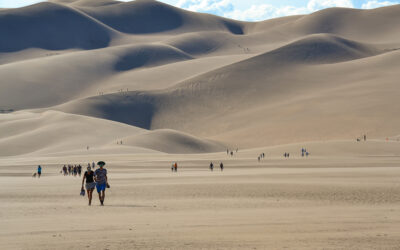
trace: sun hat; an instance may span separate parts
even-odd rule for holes
[[[103,161],[99,161],[97,164],[97,165],[102,166],[106,165],[107,164]]]

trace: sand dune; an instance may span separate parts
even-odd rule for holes
[[[225,150],[225,147],[221,145],[214,142],[199,139],[187,134],[179,132],[172,130],[157,130],[128,137],[123,138],[124,145],[134,146],[139,147],[152,149],[158,151],[172,154],[181,153],[201,153],[220,152]]]
[[[370,42],[400,42],[400,35],[393,28],[400,24],[400,18],[398,14],[400,10],[400,5],[392,6],[369,10],[362,10],[339,8],[325,9],[298,19],[291,23],[287,23],[285,28],[305,34],[326,33],[330,33],[340,35],[352,39],[357,39]]]
[[[102,48],[108,46],[113,35],[115,33],[106,26],[94,19],[75,10],[65,6],[48,2],[46,2],[18,9],[9,9],[0,13],[0,34],[4,37],[0,42],[0,52],[11,52],[31,48],[40,48],[50,50],[60,50],[74,48],[89,49]]]
[[[400,5],[368,10],[333,8],[310,14],[279,18],[257,22],[242,22],[206,14],[194,13],[151,0],[127,2],[107,0],[54,0],[18,9],[0,9],[0,166],[0,249],[233,249],[397,249],[400,244],[399,222],[400,192],[398,187],[400,138],[399,92],[400,38]],[[88,208],[86,197],[79,197],[82,177],[60,176],[60,167],[65,164],[85,164],[101,160],[106,161],[111,188],[107,190],[105,206],[100,207],[96,198]],[[31,178],[38,164],[43,166],[42,178]],[[178,173],[170,173],[171,162],[178,162]],[[306,148],[311,155],[302,158],[300,148]],[[227,147],[235,152],[233,156],[226,155]],[[210,162],[215,164],[215,171],[208,170]],[[367,141],[355,141],[366,134]],[[256,159],[263,151],[266,159]],[[225,167],[224,172],[218,168],[221,161]],[[290,158],[283,158],[284,151],[290,153]]]
[[[0,128],[2,132],[0,135],[0,156],[27,155],[25,154],[42,155],[66,154],[79,155],[87,155],[105,153],[125,154],[152,153],[162,152],[165,153],[205,153],[221,151],[225,148],[222,145],[204,140],[176,131],[170,130],[148,131],[138,128],[115,122],[82,116],[67,114],[61,112],[49,111],[42,113],[33,113],[22,111],[15,114],[5,114],[0,117]],[[123,144],[118,146],[117,141],[123,140]]]
[[[35,40],[25,39],[26,45],[3,51],[4,64],[0,66],[1,86],[8,91],[0,93],[0,110],[36,109],[54,110],[106,119],[146,129],[172,129],[233,145],[240,141],[243,148],[305,141],[348,139],[367,132],[378,138],[398,134],[394,126],[398,121],[393,103],[397,103],[395,86],[397,77],[394,69],[399,59],[399,33],[386,23],[398,23],[399,5],[371,10],[362,10],[335,8],[321,11],[308,15],[279,18],[256,23],[239,22],[205,14],[192,13],[154,1],[125,2],[80,0],[45,3],[15,10],[4,10],[3,17],[13,16],[22,22],[29,22],[18,15],[36,18],[54,10],[63,13],[59,19],[77,20],[62,33],[72,32],[80,38],[72,42],[64,38],[65,46],[50,47],[60,42],[49,40],[47,46],[37,45]],[[83,44],[91,33],[85,32],[86,24],[78,25],[79,21],[95,26],[102,31],[93,30],[97,42],[107,37],[107,43],[90,47]],[[49,49],[58,50],[57,55],[43,56]],[[58,20],[46,19],[47,26]],[[346,97],[337,96],[344,90]],[[318,106],[324,106],[324,114]],[[22,69],[25,74],[17,74]],[[321,123],[314,122],[322,118]]]

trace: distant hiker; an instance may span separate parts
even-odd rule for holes
[[[82,168],[83,167],[79,164],[77,168],[78,174],[80,176],[81,176]]]
[[[365,136],[363,137],[365,142],[367,139],[366,135],[363,135]]]
[[[223,171],[224,167],[223,163],[221,161],[220,166],[221,171]]]
[[[307,150],[306,155],[307,158],[309,156],[309,152]]]
[[[238,148],[236,148],[236,154],[238,152]]]
[[[227,149],[227,155],[229,155],[229,149]]]
[[[66,165],[64,165],[63,168],[63,172],[64,176],[68,175],[67,170],[68,172]]]
[[[104,205],[105,193],[106,188],[109,187],[108,182],[107,174],[107,170],[104,167],[105,163],[104,161],[100,161],[96,164],[100,167],[94,172],[94,175],[96,183],[96,187],[101,205],[102,206]]]
[[[260,162],[260,156],[258,156],[258,162]]]
[[[231,151],[230,154],[233,158],[233,151]]]
[[[39,164],[37,170],[38,179],[39,178],[40,178],[42,172],[42,168]]]
[[[178,166],[177,162],[175,162],[174,167],[174,171],[177,172]]]
[[[94,181],[94,172],[92,171],[90,165],[89,167],[88,165],[87,170],[84,174],[82,181],[82,190],[84,186],[84,182],[86,181],[86,185],[85,186],[87,191],[89,203],[88,204],[90,207],[91,205],[93,191],[96,186],[96,184]]]
[[[214,166],[212,162],[211,162],[209,167],[212,172],[214,167]]]
[[[95,162],[92,162],[92,168],[94,171],[96,164],[95,166]]]
[[[171,168],[171,172],[174,172],[174,163],[172,163]]]

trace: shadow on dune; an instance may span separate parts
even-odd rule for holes
[[[114,67],[117,71],[125,71],[146,66],[155,66],[165,64],[167,63],[192,59],[192,57],[181,51],[177,49],[170,46],[158,45],[146,45],[139,47],[135,48],[120,56]]]
[[[150,129],[153,117],[157,107],[154,105],[154,101],[152,97],[139,92],[130,92],[128,93],[119,93],[88,98],[70,102],[56,107],[56,109],[64,112],[83,115],[87,115],[99,118],[125,123],[139,128]]]
[[[108,46],[113,32],[109,28],[93,19],[73,9],[54,3],[46,2],[18,9],[11,9],[0,12],[0,47],[0,52],[10,52],[22,50],[29,48],[40,48],[50,50],[60,50],[73,48],[90,49],[102,48]]]
[[[154,1],[138,1],[110,5],[99,8],[82,8],[83,11],[93,17],[107,25],[115,29],[124,33],[137,34],[144,34],[161,32],[176,29],[183,25],[184,21],[179,9]]]

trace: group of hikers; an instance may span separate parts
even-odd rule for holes
[[[227,149],[227,152],[226,150],[228,157],[230,155],[232,158],[234,154],[233,150]],[[238,152],[238,148],[237,147],[235,151],[236,151],[237,154]]]
[[[265,153],[261,153],[258,157],[257,160],[258,158],[258,162],[260,162],[262,158],[263,160],[265,157]]]
[[[176,162],[172,164],[171,169],[172,172],[177,172],[178,168],[177,162]]]
[[[91,165],[89,164],[83,176],[81,190],[81,195],[85,195],[84,184],[85,186],[88,198],[88,205],[91,206],[93,192],[96,187],[98,193],[100,204],[102,207],[104,204],[105,194],[106,188],[110,188],[110,185],[108,183],[107,170],[103,167],[105,166],[105,162],[104,161],[100,161],[96,164],[100,167],[94,171],[93,172]]]
[[[82,167],[80,164],[76,164],[72,165],[73,164],[63,165],[61,172],[60,170],[60,174],[61,173],[65,176],[81,176],[82,172]],[[95,164],[93,161],[92,164],[90,163],[87,164],[88,167],[93,167],[91,168],[95,169]]]
[[[79,175],[80,177],[82,172],[82,167],[79,163],[79,165],[72,165],[68,164],[70,165],[64,165],[62,168],[61,173],[65,176],[75,176],[75,177]]]
[[[176,162],[172,164],[171,167],[171,171],[173,172],[177,172],[178,168],[178,166],[177,162]],[[209,166],[210,171],[213,171],[214,169],[214,165],[212,161]],[[220,170],[223,171],[224,169],[224,165],[221,161],[220,166]]]
[[[301,150],[301,156],[304,157],[304,156],[308,157],[309,155],[309,151],[308,153],[307,149],[303,148]]]
[[[209,166],[211,172],[212,171],[214,170],[214,165],[212,161]],[[220,170],[223,171],[224,170],[224,166],[222,162],[220,164]]]
[[[365,133],[363,136],[357,138],[357,142],[358,142],[362,141],[360,140],[367,141],[367,137]]]

